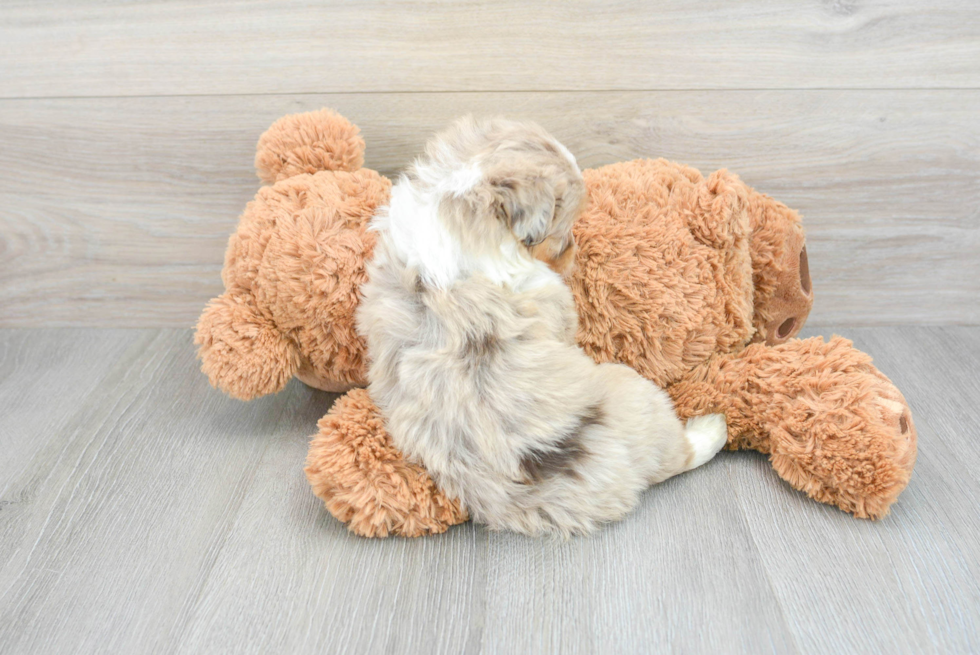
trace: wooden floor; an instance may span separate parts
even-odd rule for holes
[[[858,520],[795,493],[773,474],[765,458],[753,453],[723,453],[712,463],[649,491],[633,515],[593,536],[560,543],[492,533],[468,523],[436,537],[413,540],[366,540],[349,535],[314,499],[301,471],[309,434],[335,397],[294,382],[280,395],[243,405],[212,390],[196,367],[190,332],[182,330],[0,329],[0,653],[366,653],[695,652],[794,653],[980,653],[980,419],[975,411],[980,393],[980,327],[837,328],[870,354],[908,397],[919,431],[920,455],[912,482],[888,518],[875,523]]]

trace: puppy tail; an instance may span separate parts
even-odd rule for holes
[[[692,458],[687,470],[700,466],[714,457],[724,446],[727,442],[727,426],[725,414],[709,414],[690,418],[687,422],[685,429],[685,436],[692,447]]]

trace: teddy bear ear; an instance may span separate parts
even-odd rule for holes
[[[333,110],[323,109],[316,111],[287,115],[277,120],[259,139],[255,161],[256,173],[264,183],[270,184],[303,173],[311,174],[320,171],[355,171],[363,166],[365,144],[357,126]]]

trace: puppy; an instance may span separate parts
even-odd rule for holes
[[[573,298],[562,278],[574,264],[573,224],[584,208],[587,198],[581,172],[569,151],[537,125],[500,119],[478,121],[468,117],[460,120],[429,142],[424,153],[393,187],[390,204],[371,221],[379,235],[357,318],[358,328],[368,345],[370,393],[385,417],[393,443],[410,459],[422,463],[446,494],[457,497],[477,522],[529,534],[556,533],[564,536],[591,531],[599,523],[619,519],[633,508],[644,488],[707,462],[727,441],[723,415],[698,416],[682,426],[666,393],[623,364],[595,364],[575,343],[577,320]]]

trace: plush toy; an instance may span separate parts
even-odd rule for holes
[[[729,424],[729,449],[752,449],[768,454],[775,471],[793,487],[862,518],[883,517],[909,481],[916,454],[916,433],[908,405],[899,390],[844,338],[794,340],[813,303],[802,224],[797,213],[721,170],[705,178],[695,169],[660,160],[638,160],[584,171],[591,206],[576,224],[577,270],[570,281],[580,318],[578,342],[596,361],[623,361],[668,391],[681,417],[723,411]],[[340,391],[365,384],[365,349],[354,328],[354,312],[375,238],[365,227],[375,209],[387,201],[390,181],[362,166],[364,145],[355,126],[329,110],[280,118],[260,139],[255,165],[267,184],[247,207],[228,246],[223,277],[227,292],[210,302],[199,322],[196,338],[203,369],[215,386],[238,398],[248,399],[280,390],[293,376],[321,390]],[[336,517],[363,536],[415,536],[440,532],[468,518],[457,502],[444,496],[421,466],[405,460],[392,444],[366,389],[354,389],[338,400],[320,423],[308,455],[306,473],[314,491]]]

